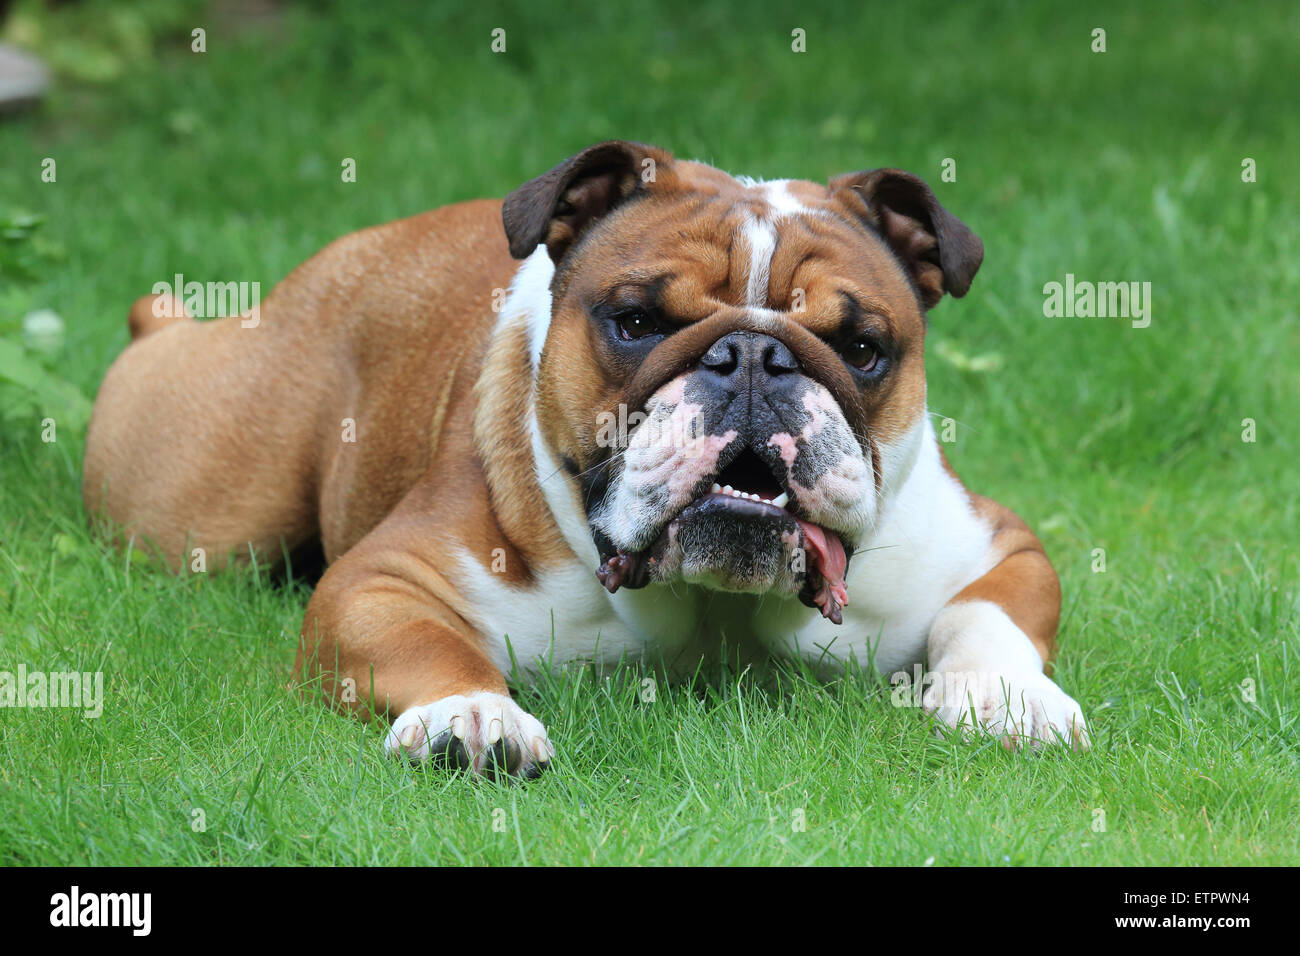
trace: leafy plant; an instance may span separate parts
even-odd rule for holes
[[[50,366],[57,353],[27,349],[16,329],[7,332],[10,323],[5,320],[0,335],[0,422],[34,425],[49,417],[59,425],[79,432],[88,422],[92,403],[78,387],[58,376]],[[24,212],[0,212],[0,276],[17,284],[36,281],[43,265],[59,257],[58,247],[43,241],[38,232],[44,218]],[[22,312],[19,296],[7,295],[0,301],[0,318],[9,319],[8,313]]]

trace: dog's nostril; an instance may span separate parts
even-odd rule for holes
[[[769,374],[776,375],[793,373],[799,371],[799,363],[793,353],[782,343],[774,340],[764,351],[763,359],[765,368]]]
[[[732,340],[725,338],[714,343],[701,359],[702,364],[714,372],[729,373],[734,371],[738,364],[737,346]]]

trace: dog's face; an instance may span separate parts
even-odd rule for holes
[[[513,254],[522,258],[544,242],[556,265],[550,325],[537,374],[537,410],[540,429],[575,481],[601,557],[600,577],[609,589],[680,579],[730,591],[792,593],[836,622],[847,599],[843,576],[854,547],[869,536],[890,488],[899,446],[925,412],[924,313],[945,292],[964,294],[983,254],[979,240],[941,207],[921,181],[892,169],[847,175],[823,187],[809,182],[748,183],[698,163],[678,162],[656,148],[617,142],[592,147],[509,196],[503,214]]]

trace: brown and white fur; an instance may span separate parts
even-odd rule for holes
[[[132,309],[133,341],[105,375],[86,443],[85,503],[182,569],[198,547],[215,563],[256,552],[264,560],[318,539],[329,563],[306,611],[297,665],[334,707],[392,720],[385,747],[414,759],[439,756],[476,771],[536,775],[556,753],[541,722],[511,701],[504,674],[527,680],[544,661],[644,659],[678,674],[723,651],[744,661],[799,654],[829,670],[854,657],[890,674],[926,660],[934,673],[922,703],[944,726],[997,733],[1008,745],[1089,744],[1081,708],[1044,673],[1053,652],[1061,598],[1057,578],[1036,537],[1010,510],[966,490],[943,458],[926,410],[923,347],[927,312],[945,293],[964,295],[982,258],[982,245],[916,178],[892,169],[850,174],[822,186],[803,181],[751,182],[637,143],[593,145],[506,199],[463,203],[344,237],[292,272],[262,305],[259,323],[157,319],[154,299]],[[771,474],[790,504],[735,502],[710,490],[728,458]],[[847,547],[844,580],[787,561],[818,550],[809,536]],[[611,448],[598,424],[631,411],[646,416]]]

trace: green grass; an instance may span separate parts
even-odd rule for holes
[[[1297,594],[1300,222],[1294,5],[1186,3],[1046,11],[1035,3],[846,5],[809,15],[761,3],[735,15],[708,3],[609,5],[561,15],[547,6],[371,3],[294,6],[248,27],[217,11],[183,15],[120,3],[47,14],[22,5],[20,28],[61,64],[92,43],[92,75],[66,80],[43,111],[0,124],[0,310],[0,670],[103,670],[107,700],[99,720],[61,709],[0,709],[0,863],[454,863],[1294,864],[1300,861]],[[1095,751],[1034,757],[936,739],[923,719],[859,677],[822,685],[787,670],[775,684],[717,673],[641,701],[641,672],[556,674],[523,698],[548,725],[560,753],[549,775],[513,789],[405,767],[381,758],[379,731],[302,703],[285,690],[308,588],[270,583],[263,569],[180,579],[101,547],[89,533],[78,495],[85,401],[126,339],[126,306],[160,279],[276,281],[329,240],[355,229],[473,196],[502,194],[591,141],[636,138],[749,175],[815,178],[886,164],[917,171],[986,242],[986,262],[967,300],[943,303],[930,317],[930,408],[961,423],[948,455],[971,487],[1013,506],[1041,533],[1067,594],[1058,677],[1092,721]],[[1042,286],[1069,273],[1081,279],[1151,281],[1153,323],[1042,317]],[[51,353],[21,345],[22,315],[54,308],[68,329]],[[208,27],[208,53],[187,52],[191,25]],[[1000,360],[998,374],[965,369],[961,356]],[[492,28],[507,28],[508,53],[489,52]],[[1090,53],[1091,29],[1106,27],[1108,52]],[[792,28],[807,30],[807,54],[789,52]],[[357,183],[340,182],[341,158],[357,159]],[[57,183],[40,182],[42,158],[57,159]],[[56,443],[40,441],[46,414],[60,422]],[[939,181],[944,157],[957,159],[957,182]],[[1257,160],[1258,182],[1241,182],[1242,158]],[[1244,418],[1256,421],[1257,442],[1242,442]]]

